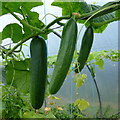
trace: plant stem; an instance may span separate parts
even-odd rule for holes
[[[13,51],[21,45],[21,44],[25,42],[31,38],[40,34],[41,33],[37,33],[32,35],[31,35],[25,38],[21,41],[9,51],[8,51],[7,55],[11,54],[13,52],[15,52]]]
[[[44,29],[47,29],[59,21],[63,20],[64,19],[68,19],[72,16],[61,16],[63,17],[59,17],[54,20],[46,26],[45,27]]]
[[[52,32],[60,38],[62,38],[57,32],[53,31]]]
[[[40,20],[42,20],[48,15],[50,15],[56,18],[58,17],[53,14],[49,13],[48,13]]]
[[[90,65],[86,65],[88,69],[91,74],[92,77],[94,81],[97,92],[99,101],[100,111],[100,116],[101,120],[102,120],[102,105],[101,98],[99,90],[95,77],[92,72],[90,67],[88,66]]]
[[[51,29],[53,30],[63,27],[61,26],[59,26],[57,27]]]

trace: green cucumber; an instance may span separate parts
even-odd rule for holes
[[[30,48],[31,60],[31,79],[30,90],[31,102],[32,106],[34,109],[38,109],[42,107],[44,100],[45,89],[47,76],[47,47],[45,41],[42,37],[38,37],[38,36],[34,38],[33,38],[30,44]]]
[[[74,69],[75,73],[77,73],[81,72],[84,67],[85,64],[87,60],[90,53],[91,48],[93,43],[94,33],[93,29],[90,25],[86,30],[83,37],[80,50],[77,62],[75,66],[75,71]]]
[[[49,90],[50,94],[54,94],[58,92],[58,91],[61,87],[65,79],[69,69],[70,65],[72,61],[73,56],[76,44],[77,38],[77,26],[76,22],[72,17],[65,25],[63,29],[62,35],[61,42],[58,54],[57,61],[56,61],[54,70],[52,76],[49,87]]]

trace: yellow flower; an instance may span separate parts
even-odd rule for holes
[[[59,106],[57,106],[57,109],[62,111],[64,109]]]
[[[46,112],[50,111],[52,109],[49,107],[45,107],[44,111],[45,109],[45,113]]]

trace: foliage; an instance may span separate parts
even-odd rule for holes
[[[28,97],[27,99],[25,98],[24,100],[22,97],[22,93],[18,92],[17,89],[14,88],[14,87],[7,85],[3,85],[1,83],[0,87],[2,85],[2,101],[3,107],[2,105],[3,109],[2,112],[2,117],[5,118],[21,118],[23,113],[26,109],[31,108],[30,105]]]
[[[45,113],[45,112],[42,108],[40,111],[36,112],[35,112],[33,108],[31,107],[29,94],[26,94],[26,95],[23,93],[19,91],[15,88],[11,86],[7,85],[5,85],[1,83],[0,86],[1,88],[2,86],[2,106],[3,104],[2,109],[2,117],[3,119],[6,118],[4,119],[9,118],[15,119],[18,118],[16,119],[21,118],[55,118],[52,113]]]
[[[85,74],[75,74],[74,79],[75,84],[76,82],[76,87],[79,88],[83,85],[85,81],[83,80],[87,78],[87,75]]]
[[[6,64],[8,65],[5,66],[6,76],[6,83],[9,85],[11,85],[17,88],[17,90],[18,90],[24,93],[28,93],[29,92],[30,80],[30,73],[29,69],[30,65],[28,64],[30,64],[30,60],[29,59],[25,59],[25,60],[18,61],[14,60],[12,60]]]
[[[100,10],[106,8],[104,7],[108,7],[117,3],[119,3],[119,1],[117,2],[110,2],[102,6],[90,4],[88,4],[85,2],[79,2],[80,1],[76,2],[62,2],[58,0],[55,0],[52,4],[53,6],[57,6],[61,8],[62,8],[62,14],[63,16],[72,14],[73,13],[79,13],[81,15],[85,16],[84,14]],[[119,18],[120,17],[116,16],[116,13],[112,12],[113,13],[109,13],[105,15],[100,14],[102,15],[98,17],[89,21],[87,25],[88,26],[90,24],[92,24],[94,28],[94,32],[98,33],[102,33],[106,28],[109,22],[109,20],[117,18],[118,20]],[[85,20],[79,20],[78,18],[78,22],[80,23],[84,23]],[[102,24],[100,23],[105,23],[100,26],[94,25],[97,24]]]
[[[84,110],[89,107],[89,103],[83,99],[79,100],[81,99],[77,99],[74,103],[75,106],[79,106],[78,107],[81,111]]]
[[[23,36],[22,31],[22,27],[19,25],[15,23],[14,24],[10,24],[8,25],[3,29],[2,36],[3,39],[10,38],[12,39],[14,43],[15,43],[19,42],[22,38]],[[16,32],[17,30],[17,34]]]
[[[116,119],[120,118],[120,114],[116,114],[114,115],[113,115],[109,118],[114,118],[112,119],[118,118]]]
[[[104,69],[104,60],[107,59],[113,62],[118,62],[120,59],[120,50],[114,51],[116,50],[111,50],[107,51],[105,50],[101,50],[103,51],[94,52],[96,51],[92,52],[91,53],[87,61],[88,65],[89,63],[92,64],[98,65],[98,66],[101,70]]]
[[[26,11],[30,11],[33,7],[36,7],[42,5],[43,3],[41,2],[41,0],[40,0],[40,2],[32,2],[32,4],[30,2],[2,2],[2,15],[4,15],[10,12],[5,9],[5,7],[8,7],[11,8],[12,11],[14,11],[14,12],[19,13],[21,14],[21,9],[25,9]],[[20,8],[22,8],[20,9]]]
[[[74,118],[72,119],[80,118],[84,118],[85,116],[85,114],[81,112],[79,108],[77,107],[79,106],[74,106],[74,104],[69,104],[65,105],[59,106],[52,108],[52,112],[55,116],[57,119],[65,119]]]

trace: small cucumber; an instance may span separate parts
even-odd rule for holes
[[[93,29],[90,25],[86,30],[83,37],[81,46],[78,58],[77,62],[75,66],[75,71],[74,69],[75,73],[77,73],[81,72],[84,67],[85,64],[87,60],[90,53],[91,48],[93,43],[94,33]]]

